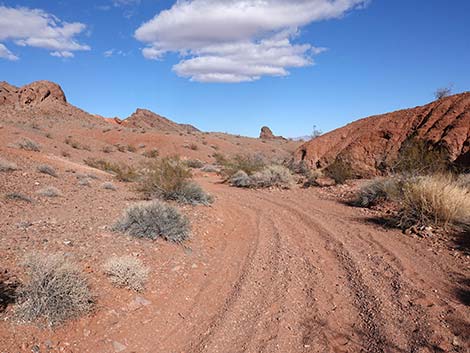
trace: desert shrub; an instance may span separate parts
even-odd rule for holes
[[[369,182],[362,186],[355,196],[355,197],[352,203],[357,206],[362,207],[370,207],[379,204],[380,202],[392,199],[397,199],[401,198],[402,191],[403,185],[403,181],[400,177],[396,176],[395,177],[383,178],[378,178]]]
[[[252,181],[250,177],[245,171],[241,170],[234,174],[230,177],[229,182],[232,186],[239,187],[251,187],[252,185]]]
[[[15,302],[17,298],[17,289],[19,285],[19,281],[13,276],[9,275],[8,270],[0,270],[0,314],[6,309],[8,305]]]
[[[452,87],[450,86],[446,87],[443,87],[439,88],[435,91],[434,95],[437,101],[438,100],[447,97],[452,94]]]
[[[85,178],[79,178],[78,185],[81,186],[87,186],[87,187],[91,186],[91,179],[87,177],[83,177]]]
[[[112,146],[108,145],[107,145],[102,148],[102,152],[107,153],[112,153],[114,150]]]
[[[201,161],[197,159],[188,159],[190,160],[185,160],[184,163],[190,168],[196,168],[194,169],[202,168],[204,165],[205,164]]]
[[[228,161],[228,159],[221,153],[217,152],[212,155],[215,160],[216,164],[222,166],[229,162]]]
[[[396,172],[413,175],[420,175],[440,173],[447,171],[450,166],[448,160],[448,156],[446,151],[442,149],[434,148],[428,145],[425,141],[416,139],[411,139],[403,144],[400,150],[395,164],[392,169]]]
[[[189,146],[190,149],[196,151],[194,150],[198,150],[198,145],[194,143],[191,143]]]
[[[51,176],[56,177],[58,176],[56,170],[51,166],[44,164],[45,165],[40,165],[37,167],[37,171],[41,173],[50,175]]]
[[[62,151],[61,154],[63,157],[67,157],[66,158],[71,156],[69,152],[65,151]]]
[[[143,290],[149,273],[149,269],[143,265],[140,259],[132,256],[116,256],[109,259],[104,265],[104,272],[110,279],[112,283],[119,287],[124,287],[132,290],[139,291]]]
[[[286,161],[284,164],[292,173],[301,175],[307,177],[309,177],[311,172],[311,167],[310,169],[305,161],[296,161],[293,159]]]
[[[27,195],[19,192],[13,192],[5,195],[6,199],[12,200],[14,201],[18,201],[33,202],[33,199]]]
[[[126,147],[128,152],[134,153],[138,150],[137,149],[135,146],[131,145],[127,145]]]
[[[150,149],[152,150],[145,151],[141,154],[145,157],[150,158],[157,158],[159,156],[159,152],[158,149]]]
[[[337,159],[326,168],[325,167],[324,174],[331,178],[338,184],[344,184],[347,180],[353,176],[352,169],[349,163],[337,158]]]
[[[56,197],[61,196],[61,192],[57,188],[50,186],[39,190],[37,193],[38,195],[46,197]]]
[[[91,151],[91,149],[89,146],[85,145],[82,144],[74,140],[73,140],[71,136],[68,136],[65,140],[64,142],[68,145],[69,145],[73,148],[78,150],[82,150]]]
[[[0,172],[5,172],[14,171],[18,169],[17,165],[14,163],[0,158]]]
[[[274,187],[290,188],[294,183],[292,175],[286,167],[278,165],[271,165],[252,175],[251,178],[254,186],[259,188]]]
[[[205,165],[201,168],[201,171],[206,172],[218,172],[219,170],[216,166],[209,164]]]
[[[39,152],[41,149],[41,145],[36,142],[32,140],[27,138],[24,138],[19,141],[15,144],[19,147],[18,148],[29,151],[34,151]]]
[[[194,182],[188,182],[183,185],[182,188],[177,191],[174,196],[174,200],[182,203],[194,205],[210,205],[213,201],[213,197],[207,193],[202,189],[200,185]]]
[[[192,173],[178,157],[167,157],[148,164],[143,173],[138,189],[149,199],[156,198],[160,198],[166,200],[172,200],[183,203],[192,204],[206,204],[210,203],[211,197],[204,192],[198,185],[191,181]]]
[[[119,181],[128,182],[135,181],[138,175],[137,171],[133,168],[125,164],[119,164],[100,159],[90,158],[84,160],[85,164],[91,167],[105,171],[114,174]]]
[[[112,228],[115,231],[124,233],[134,237],[154,239],[161,237],[168,241],[181,242],[189,237],[189,220],[175,208],[157,200],[146,202],[141,202],[127,208],[122,217]]]
[[[117,189],[115,185],[113,183],[109,182],[106,182],[102,184],[102,188],[108,190],[116,191]]]
[[[39,319],[43,319],[48,324],[52,326],[62,323],[67,320],[88,312],[92,308],[93,299],[86,280],[72,262],[62,254],[36,254],[38,253],[27,256],[24,263],[29,280],[25,285],[20,288],[19,300],[20,304],[17,310],[18,316],[25,321],[33,321]]]
[[[265,168],[267,163],[265,157],[260,154],[256,154],[252,155],[237,155],[231,159],[224,162],[226,163],[222,163],[222,172],[225,176],[229,178],[239,171],[241,170],[251,176],[253,174],[260,171]]]
[[[415,224],[431,224],[445,226],[454,223],[468,223],[470,220],[470,190],[459,185],[452,176],[446,175],[433,175],[431,176],[423,176],[409,179],[404,183],[403,190],[403,196],[401,201],[402,209],[402,225],[407,226]]]
[[[306,179],[303,184],[303,187],[306,188],[312,187],[314,186],[318,186],[317,179],[322,177],[323,175],[322,171],[318,169],[311,169],[313,170],[309,170],[308,173],[305,174],[306,178]]]

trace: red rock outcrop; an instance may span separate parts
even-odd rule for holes
[[[179,124],[172,121],[149,110],[143,109],[137,109],[131,116],[121,122],[122,126],[130,127],[146,129],[153,129],[166,132],[194,132],[199,130],[191,125],[187,124]]]
[[[433,146],[443,148],[447,151],[451,162],[457,163],[465,167],[470,167],[470,91],[438,100],[427,105],[362,119],[354,122],[309,141],[298,148],[294,156],[297,161],[306,161],[311,168],[322,168],[326,167],[338,158],[350,164],[357,176],[367,177],[380,174],[384,170],[392,166],[397,157],[403,143],[412,138],[421,139]]]
[[[279,139],[285,140],[285,138],[281,136],[275,136],[270,128],[266,126],[263,126],[261,129],[259,138],[262,139],[268,140]]]

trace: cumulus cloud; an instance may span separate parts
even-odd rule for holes
[[[27,46],[51,50],[51,56],[62,57],[74,57],[73,51],[91,50],[88,45],[78,43],[75,37],[84,31],[86,27],[84,24],[76,22],[72,23],[63,22],[58,18],[39,9],[19,8],[0,6],[0,41],[9,40],[20,46]]]
[[[265,76],[287,76],[290,68],[314,65],[313,56],[322,52],[325,48],[317,48],[310,44],[295,44],[301,28],[313,22],[341,17],[348,11],[365,5],[369,0],[190,0],[178,0],[170,9],[162,11],[149,21],[141,25],[135,32],[135,38],[148,45],[142,51],[144,58],[159,60],[168,52],[177,52],[183,58],[172,68],[178,75],[202,82],[236,82],[253,81]]]
[[[13,61],[18,60],[18,57],[11,52],[6,46],[0,43],[0,58],[2,58]]]

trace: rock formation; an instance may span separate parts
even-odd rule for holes
[[[266,126],[262,126],[259,138],[262,139],[267,140],[280,139],[285,140],[285,138],[281,136],[275,136],[270,128]]]
[[[470,91],[438,100],[427,105],[362,119],[323,135],[300,146],[294,155],[297,161],[306,161],[311,168],[322,168],[326,167],[338,158],[350,164],[357,176],[370,176],[377,175],[393,165],[403,144],[412,138],[421,139],[433,147],[443,148],[448,154],[450,161],[465,167],[470,167]]]

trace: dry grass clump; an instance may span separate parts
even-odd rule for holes
[[[446,227],[450,224],[470,223],[470,191],[466,188],[459,185],[452,176],[446,175],[433,175],[409,179],[403,186],[403,199],[401,200],[402,210],[402,224],[405,226],[415,224],[432,224]]]
[[[41,145],[36,142],[30,139],[26,138],[22,138],[21,140],[16,143],[16,146],[21,149],[29,151],[33,151],[38,152],[41,150]]]
[[[230,179],[229,178],[229,182],[232,186],[244,188],[247,188],[252,186],[252,180],[250,176],[244,171],[243,170],[239,170],[239,171],[232,175]]]
[[[131,182],[136,180],[138,176],[137,171],[132,167],[125,164],[119,164],[107,161],[103,159],[88,158],[84,160],[85,164],[91,167],[105,171],[114,174],[117,180],[125,182]]]
[[[138,203],[129,207],[124,213],[122,218],[111,228],[115,231],[124,233],[134,237],[154,239],[161,237],[166,240],[176,242],[181,242],[189,237],[189,220],[175,208],[157,200]]]
[[[466,188],[470,190],[470,173],[466,173],[468,174],[462,174],[458,176],[457,183],[460,186]]]
[[[13,192],[11,193],[7,193],[5,196],[5,198],[9,200],[18,201],[33,202],[33,199],[27,195],[23,193],[17,192]]]
[[[117,190],[116,186],[112,183],[110,182],[106,182],[102,184],[102,188],[106,190],[110,190],[115,191]]]
[[[115,150],[114,149],[112,146],[108,145],[107,145],[102,148],[102,152],[107,153],[111,153]]]
[[[54,187],[50,186],[43,188],[38,191],[37,192],[38,195],[46,197],[56,197],[61,196],[61,194],[60,190]]]
[[[44,174],[47,174],[54,177],[58,177],[56,170],[51,166],[44,164],[45,165],[40,165],[37,167],[37,171]]]
[[[0,159],[0,172],[7,172],[14,171],[18,169],[17,165],[14,163],[1,158]]]
[[[158,198],[175,201],[188,204],[207,204],[212,202],[212,198],[198,185],[191,181],[192,176],[191,172],[179,158],[175,157],[167,157],[148,164],[143,173],[141,181],[139,185],[139,189],[148,199]]]
[[[109,259],[104,265],[104,273],[109,276],[112,283],[119,287],[124,287],[138,292],[143,290],[148,276],[149,270],[146,266],[143,265],[140,259],[132,256],[116,256]]]
[[[209,173],[214,173],[219,172],[219,168],[211,164],[206,164],[208,165],[204,165],[201,169],[201,171]]]
[[[35,253],[26,257],[24,263],[29,281],[20,289],[19,298],[20,305],[17,310],[18,316],[25,321],[33,321],[39,319],[43,319],[49,326],[54,326],[74,317],[87,313],[92,307],[93,299],[86,280],[74,264],[68,258],[61,254],[39,254]]]

